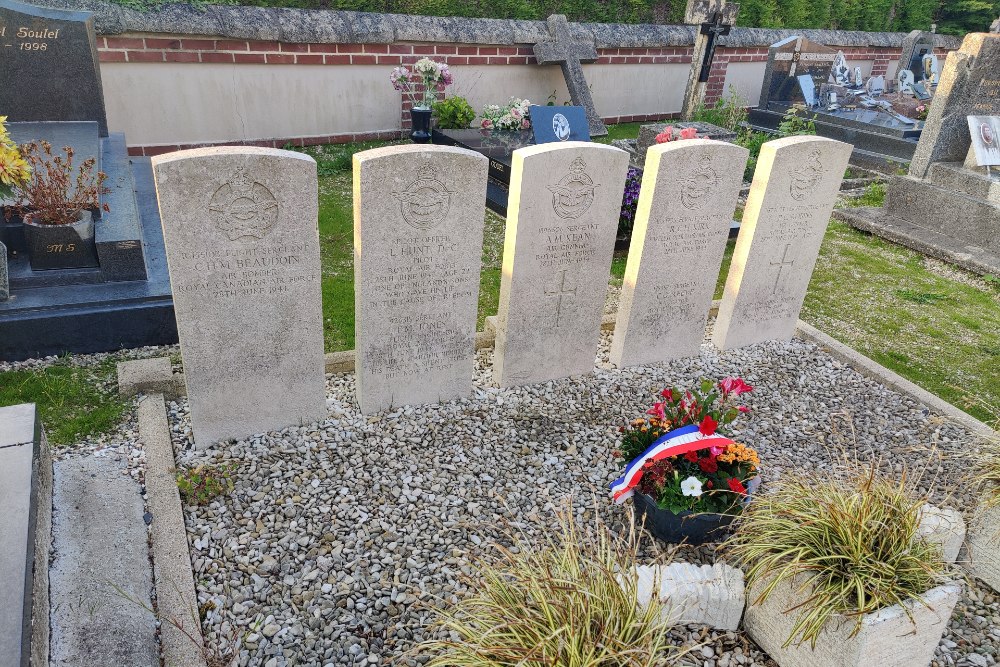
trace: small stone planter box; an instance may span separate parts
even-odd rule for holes
[[[748,593],[748,603],[744,618],[744,628],[763,650],[781,667],[928,667],[961,593],[960,583],[951,582],[932,589],[922,597],[927,606],[915,600],[906,603],[913,618],[912,622],[900,604],[865,615],[860,633],[850,638],[855,622],[853,618],[831,621],[820,635],[814,650],[808,642],[783,648],[798,615],[798,610],[784,613],[805,601],[805,594],[797,592],[797,586],[791,583],[780,585],[765,602],[759,605],[752,604],[762,588],[756,587]]]
[[[969,573],[983,581],[996,591],[1000,593],[1000,506],[988,507],[982,502],[969,530],[967,543],[968,557],[967,569]]]

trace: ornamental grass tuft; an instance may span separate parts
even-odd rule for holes
[[[943,581],[946,568],[940,546],[929,543],[917,534],[921,509],[928,497],[913,492],[905,474],[899,481],[882,476],[875,467],[853,466],[844,477],[796,472],[769,485],[770,492],[756,498],[739,520],[737,531],[725,545],[746,573],[747,590],[760,591],[750,603],[763,602],[781,583],[793,583],[804,602],[788,611],[798,616],[785,646],[808,642],[813,646],[826,623],[840,615],[855,623],[851,636],[860,631],[864,615],[920,596]]]
[[[620,576],[635,565],[640,538],[631,521],[623,534],[615,535],[600,521],[582,528],[569,511],[559,513],[557,528],[540,547],[522,537],[514,540],[514,548],[497,547],[497,557],[478,561],[478,577],[466,580],[471,593],[453,607],[439,611],[436,628],[451,639],[428,641],[416,648],[423,654],[433,655],[429,667],[660,667],[673,664],[687,652],[672,645],[667,634],[672,624],[655,594],[648,605],[639,606],[637,578]]]
[[[974,457],[974,468],[978,471],[976,480],[981,486],[985,493],[986,506],[990,508],[1000,506],[1000,438],[994,437],[985,440]]]

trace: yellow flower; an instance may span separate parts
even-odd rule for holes
[[[28,165],[17,150],[6,145],[0,144],[0,183],[9,187],[15,187],[27,183],[31,176],[31,171]]]

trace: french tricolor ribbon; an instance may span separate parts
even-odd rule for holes
[[[643,474],[646,463],[711,447],[723,448],[736,442],[719,434],[705,435],[700,432],[698,426],[692,424],[670,431],[656,440],[641,454],[628,464],[622,476],[609,485],[615,503],[620,504],[632,495]]]

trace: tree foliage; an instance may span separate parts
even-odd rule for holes
[[[960,35],[969,32],[985,31],[1000,14],[1000,0],[739,0],[741,8],[737,24],[746,27],[797,29],[803,28],[903,32],[928,29],[936,22],[939,33]],[[207,0],[220,3],[344,10],[439,16],[529,19],[541,20],[553,13],[566,14],[571,21],[614,23],[682,23],[686,3],[682,0]],[[117,0],[120,4],[150,6],[162,0]]]

